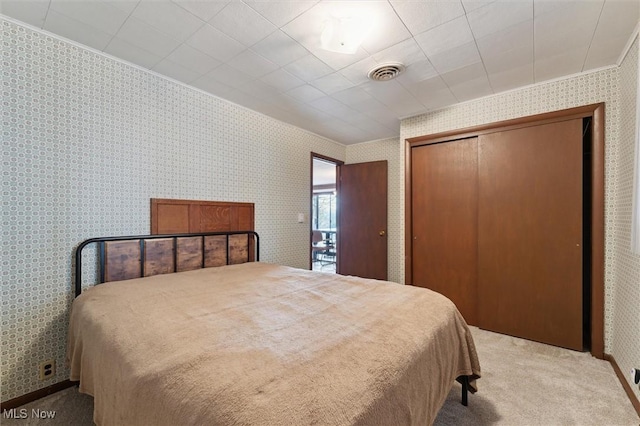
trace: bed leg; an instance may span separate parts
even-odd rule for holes
[[[463,376],[461,377],[462,381],[461,380],[462,388],[462,393],[461,402],[463,406],[468,406],[468,397],[469,377],[467,376]]]

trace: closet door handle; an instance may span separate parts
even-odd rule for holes
[[[381,230],[380,232],[379,230],[379,236],[385,236],[386,234],[385,230]]]

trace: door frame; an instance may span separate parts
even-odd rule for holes
[[[336,179],[335,186],[337,203],[336,208],[339,209],[338,187],[339,175],[339,170],[338,166],[344,165],[344,161],[313,152],[310,152],[310,185],[309,212],[308,253],[308,267],[311,271],[313,267],[312,262],[312,257],[311,244],[312,246],[311,235],[313,228],[312,216],[313,214],[313,183],[314,163],[314,159],[318,159],[335,164],[336,168]],[[336,214],[336,229],[338,229],[339,216]],[[338,257],[336,257],[336,273],[338,269]],[[336,239],[338,238],[338,234],[336,234]]]
[[[412,233],[411,164],[412,148],[424,145],[453,141],[477,136],[498,131],[504,131],[578,118],[592,117],[591,159],[591,239],[591,352],[596,358],[604,359],[604,249],[605,245],[604,224],[604,132],[605,128],[604,103],[599,103],[579,107],[507,120],[428,135],[405,139],[405,283],[411,285],[413,281],[412,272],[413,261],[412,256]]]

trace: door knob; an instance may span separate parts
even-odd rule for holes
[[[381,230],[379,233],[380,236],[383,236],[387,233],[383,230]]]

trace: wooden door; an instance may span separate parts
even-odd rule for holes
[[[582,119],[566,121],[483,135],[478,138],[478,183],[479,193],[478,216],[478,317],[480,327],[499,332],[578,350],[583,350],[582,320]]]
[[[476,325],[477,286],[477,137],[469,139],[422,146],[412,148],[411,158],[412,184],[412,253],[414,253],[412,265],[413,285],[429,288],[446,296],[453,301],[468,323]]]
[[[384,280],[387,280],[387,160],[338,166],[338,256],[337,273]]]

